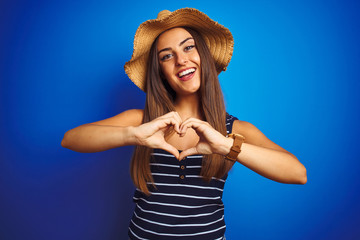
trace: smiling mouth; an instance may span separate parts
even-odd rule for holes
[[[193,74],[196,70],[195,68],[191,68],[187,69],[178,73],[177,76],[180,78],[182,78],[189,75]]]

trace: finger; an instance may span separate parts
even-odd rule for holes
[[[159,117],[158,119],[164,120],[167,119],[172,118],[176,120],[178,124],[179,125],[174,125],[174,128],[177,133],[180,134],[180,126],[183,121],[182,120],[178,112],[174,111],[173,111],[171,112],[170,112]]]
[[[180,135],[181,137],[185,136],[185,135],[187,131],[189,122],[191,122],[193,118],[189,118],[187,119],[183,122],[181,123],[180,128]]]
[[[157,121],[154,121],[155,126],[159,129],[169,127],[169,125],[173,125],[174,126],[178,125],[179,128],[179,124],[180,125],[178,121],[176,121],[176,119],[172,117],[168,117],[166,118],[159,118],[155,120]]]
[[[180,123],[173,117],[169,118],[167,118],[162,121],[167,125],[163,127],[169,127],[167,126],[171,125],[173,126],[175,131],[178,133],[180,133]]]
[[[181,124],[183,122],[179,114],[179,113],[174,111],[173,114],[174,112],[174,116],[177,121]]]
[[[174,111],[170,112],[158,118],[175,118],[179,123],[180,125],[182,122],[182,120],[180,116],[177,112]]]
[[[179,135],[180,133],[180,126],[182,122],[182,120],[180,116],[177,112],[173,111],[171,116],[177,121],[178,125],[176,131]]]
[[[197,147],[194,147],[187,149],[181,152],[178,159],[182,160],[186,157],[192,155],[199,154],[196,148]]]
[[[175,120],[173,121],[170,123],[174,126],[174,130],[178,133],[180,133],[180,125],[182,121],[178,113],[176,112],[170,112],[158,118],[157,119],[157,120],[162,121],[166,121],[170,119],[171,119]],[[174,121],[177,123],[175,125]],[[167,124],[170,124],[168,121]]]
[[[180,133],[181,135],[185,135],[185,132],[186,134],[188,128],[193,128],[197,133],[198,131],[202,132],[204,131],[206,126],[207,126],[203,121],[196,119],[189,119],[182,124],[181,123],[180,129]]]

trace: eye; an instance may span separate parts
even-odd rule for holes
[[[172,56],[172,54],[167,54],[163,56],[159,59],[162,61],[165,61],[171,58]]]
[[[189,51],[194,48],[195,48],[195,45],[189,45],[188,47],[187,45],[184,49],[185,51]]]

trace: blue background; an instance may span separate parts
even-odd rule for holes
[[[133,37],[139,24],[146,20],[155,18],[159,11],[165,9],[173,10],[183,7],[195,7],[230,29],[234,35],[235,43],[233,58],[226,72],[220,75],[228,112],[255,125],[272,140],[296,155],[308,170],[308,183],[304,186],[280,184],[264,178],[239,164],[230,172],[224,195],[228,239],[360,239],[360,229],[359,124],[360,35],[359,2],[335,0],[275,1],[256,0],[238,1],[90,1],[81,0],[51,1],[39,0],[27,1],[16,0],[0,2],[0,158],[0,240],[83,239],[89,240],[108,239],[126,239],[128,223],[134,207],[132,203],[133,186],[128,172],[132,146],[91,154],[76,153],[60,146],[61,139],[67,130],[82,124],[110,117],[126,109],[143,107],[145,96],[125,75],[122,65],[131,58]]]

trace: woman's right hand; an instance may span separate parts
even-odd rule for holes
[[[172,154],[177,158],[179,157],[179,151],[173,146],[166,142],[165,138],[165,134],[167,130],[172,127],[176,133],[180,134],[180,127],[182,120],[177,112],[170,112],[153,120],[147,123],[142,124],[134,129],[134,134],[137,142],[136,145],[142,145],[151,148],[159,148],[167,151]]]
[[[172,127],[176,133],[179,133],[179,128],[181,123],[181,119],[178,113],[174,112],[170,112],[147,123],[142,124],[143,114],[143,110],[133,109],[121,113],[113,117],[99,121],[79,126],[66,132],[61,143],[63,147],[76,151],[87,153],[104,151],[110,149],[130,145],[142,145],[151,148],[159,148],[169,152],[178,158],[179,157],[179,153],[177,149],[165,141],[165,137],[166,131]]]

